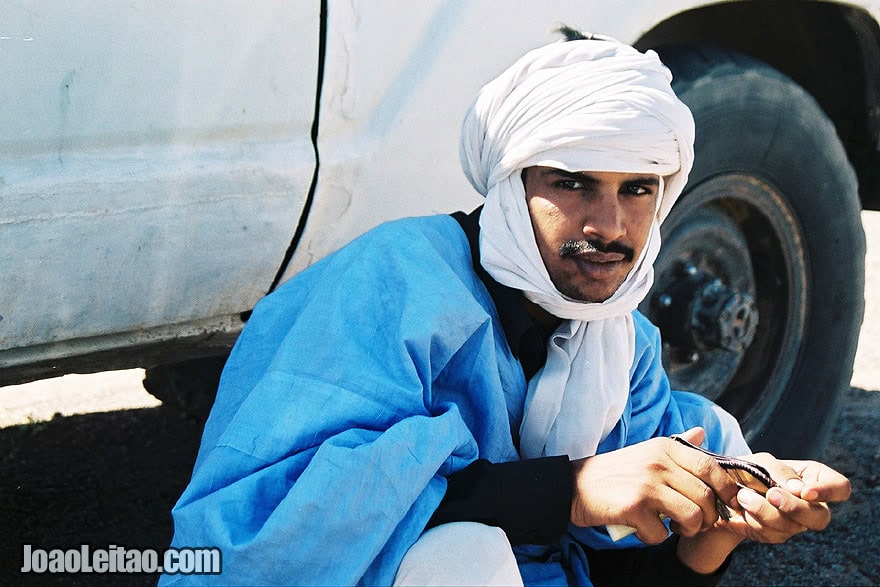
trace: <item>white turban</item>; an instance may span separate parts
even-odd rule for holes
[[[463,122],[461,163],[470,182],[487,199],[481,217],[481,263],[496,281],[522,291],[526,297],[554,315],[566,319],[548,341],[548,362],[529,384],[521,432],[520,452],[524,458],[564,454],[573,459],[591,455],[620,419],[629,394],[629,373],[634,357],[634,331],[632,313],[653,284],[653,265],[660,248],[659,226],[685,186],[693,160],[694,123],[691,113],[670,89],[671,74],[653,51],[643,53],[616,41],[604,38],[554,43],[527,54],[481,90]],[[570,299],[555,288],[540,255],[533,232],[520,170],[537,165],[575,171],[605,171],[659,175],[661,180],[656,213],[647,242],[632,271],[614,295],[602,303],[589,303]]]

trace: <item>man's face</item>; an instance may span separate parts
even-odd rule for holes
[[[551,279],[558,290],[570,298],[587,302],[601,302],[609,298],[625,280],[647,242],[658,196],[659,182],[657,175],[590,171],[573,173],[548,167],[530,167],[522,173],[531,221],[540,253]]]

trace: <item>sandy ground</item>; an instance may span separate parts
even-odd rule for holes
[[[51,420],[56,413],[65,416],[79,414],[141,408],[151,408],[162,404],[145,391],[142,384],[144,373],[142,368],[85,375],[72,374],[22,385],[9,386],[0,388],[0,428],[22,424]]]
[[[880,212],[863,212],[862,216],[867,242],[865,297],[866,301],[865,318],[861,329],[852,382],[852,386],[868,390],[880,390],[880,304],[878,300],[880,296]]]

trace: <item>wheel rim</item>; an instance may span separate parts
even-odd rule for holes
[[[714,177],[694,187],[678,202],[663,225],[663,247],[655,264],[655,285],[640,307],[661,330],[663,341],[663,362],[673,388],[698,392],[726,408],[738,418],[749,441],[756,436],[771,415],[791,376],[803,335],[807,302],[807,270],[798,223],[783,197],[771,185],[749,175],[727,174]]]

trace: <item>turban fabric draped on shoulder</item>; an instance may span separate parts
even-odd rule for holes
[[[610,38],[557,42],[527,54],[481,90],[464,120],[460,155],[466,176],[486,200],[481,219],[481,263],[496,281],[522,291],[527,298],[554,315],[566,319],[549,340],[547,365],[530,381],[521,431],[520,451],[524,458],[565,454],[574,459],[594,454],[599,443],[617,424],[629,396],[629,372],[634,356],[634,330],[631,314],[653,284],[653,265],[660,248],[659,226],[684,188],[693,162],[694,123],[691,113],[670,89],[671,74],[653,51],[643,53]],[[520,171],[530,166],[546,166],[572,171],[603,171],[655,174],[661,178],[657,209],[646,246],[625,281],[613,296],[599,304],[568,299],[555,288],[539,253],[530,219]]]

